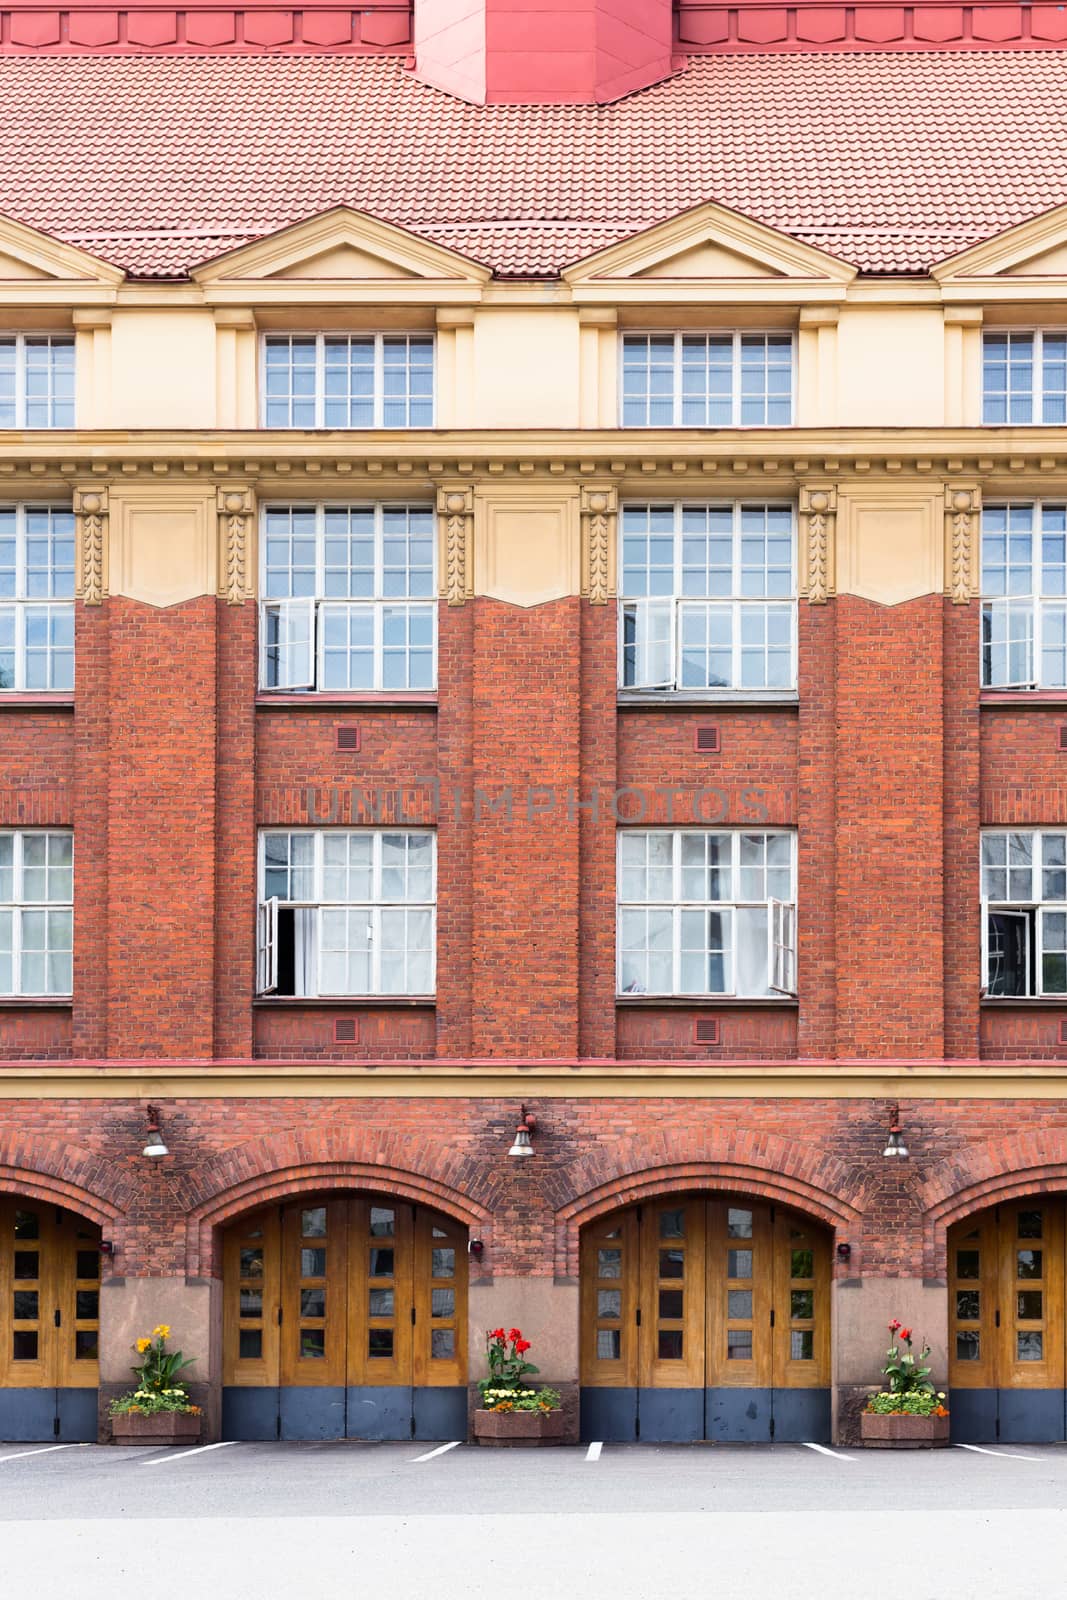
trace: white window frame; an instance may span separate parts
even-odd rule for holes
[[[73,994],[73,952],[74,942],[73,919],[73,831],[68,828],[1,828],[0,836],[13,838],[13,899],[0,902],[0,911],[11,913],[12,941],[12,987],[10,991],[0,990],[3,999],[71,999]],[[71,941],[72,987],[65,990],[27,990],[22,987],[23,915],[27,912],[69,912],[71,919]],[[30,837],[61,837],[71,840],[72,867],[72,894],[70,900],[26,900],[23,885],[25,840]]]
[[[692,910],[733,912],[739,909],[765,908],[767,916],[767,988],[770,993],[794,998],[797,992],[796,903],[797,863],[797,838],[795,830],[780,828],[711,827],[687,828],[620,828],[617,832],[616,863],[616,996],[622,999],[637,992],[642,998],[750,999],[755,1003],[768,999],[766,994],[748,995],[738,992],[736,980],[736,940],[731,939],[728,984],[723,990],[689,990],[681,988],[681,913]],[[740,841],[743,836],[787,838],[790,842],[790,879],[794,898],[788,902],[772,897],[756,901],[733,898],[721,901],[687,900],[682,896],[682,862],[681,839],[686,836],[704,837],[711,834],[731,837],[731,888],[739,887]],[[622,989],[622,912],[630,910],[670,911],[672,931],[672,985],[670,989],[630,991]],[[625,901],[621,895],[623,838],[652,833],[672,837],[672,897],[670,901]],[[792,946],[784,942],[792,932]]]
[[[375,343],[373,393],[374,420],[365,429],[401,432],[433,428],[437,426],[436,394],[438,379],[438,350],[435,330],[413,328],[384,330],[335,328],[322,330],[272,329],[260,335],[258,369],[260,401],[259,410],[260,426],[273,432],[303,431],[307,425],[297,423],[273,424],[267,422],[267,349],[269,344],[284,339],[315,339],[315,422],[311,425],[314,430],[365,432],[364,427],[352,425],[346,428],[325,421],[325,352],[327,339],[373,339]],[[428,423],[386,423],[384,419],[384,351],[386,342],[414,338],[430,342],[432,383],[430,399],[431,419]]]
[[[1051,326],[1046,328],[1014,326],[1008,327],[994,326],[982,330],[981,393],[982,425],[996,427],[1064,426],[1062,423],[1044,423],[1045,388],[1044,383],[1044,338],[1047,333],[1054,337],[1067,339],[1067,327],[1058,328]],[[1003,421],[993,422],[986,419],[985,351],[987,339],[997,336],[1022,337],[1033,339],[1032,384],[1030,392],[1031,417],[1028,422],[1014,422],[1008,417]]]
[[[265,503],[260,509],[260,592],[264,597],[259,606],[259,689],[266,694],[302,691],[326,695],[357,695],[374,693],[417,694],[436,693],[438,681],[438,539],[436,519],[432,504],[415,502],[274,501]],[[331,510],[374,512],[375,595],[348,600],[325,596],[325,517]],[[315,512],[315,596],[267,599],[267,519],[272,510]],[[432,558],[430,595],[422,598],[384,595],[384,514],[389,510],[426,513],[430,518]],[[325,630],[320,623],[327,607],[347,611],[353,608],[373,608],[373,686],[362,688],[327,688],[322,685],[325,673]],[[417,607],[428,613],[432,625],[432,670],[430,684],[413,689],[395,689],[384,685],[384,614],[387,609],[399,610],[405,607]],[[285,682],[268,683],[268,641],[267,616],[273,611],[298,626],[293,631],[307,638],[306,667],[296,654],[302,639],[293,647],[294,657]]]
[[[1041,558],[1042,520],[1046,506],[1067,508],[1067,503],[1057,499],[996,500],[982,509],[979,539],[979,551],[982,596],[980,602],[979,679],[981,689],[1034,691],[1046,688],[1067,688],[1067,670],[1064,684],[1045,684],[1042,680],[1042,665],[1044,657],[1044,624],[1046,612],[1057,606],[1067,612],[1067,594],[1047,595],[1039,588],[1043,563]],[[1026,507],[1031,513],[1031,527],[1029,533],[1031,544],[1030,570],[1031,588],[1027,594],[986,595],[984,547],[986,532],[984,519],[989,512],[1018,510]],[[1028,639],[1029,673],[1025,678],[991,682],[985,680],[985,620],[987,611],[1005,613],[1017,612],[1028,619]]]
[[[795,696],[798,682],[798,541],[796,504],[789,502],[739,500],[701,502],[686,500],[625,501],[620,508],[617,524],[619,588],[617,628],[618,689],[622,692],[666,691],[699,698]],[[703,597],[683,594],[683,514],[687,507],[732,510],[732,583],[730,595]],[[627,509],[671,508],[673,515],[673,593],[668,596],[627,596],[623,591],[625,520]],[[780,596],[744,596],[740,595],[742,566],[742,513],[747,509],[790,511],[792,554],[790,579],[791,593]],[[685,608],[732,607],[731,642],[731,684],[727,686],[682,685],[682,615]],[[744,609],[771,607],[791,607],[790,683],[785,686],[743,686],[741,682],[742,657],[741,620]],[[671,670],[669,678],[625,681],[625,615],[629,607],[669,608]]]
[[[50,617],[56,612],[68,614],[72,621],[72,639],[75,613],[75,598],[73,593],[67,598],[30,597],[26,593],[26,572],[27,512],[49,512],[74,517],[70,505],[49,502],[6,501],[0,509],[15,512],[15,596],[0,596],[0,613],[13,609],[15,621],[14,653],[15,681],[9,688],[0,687],[0,699],[6,694],[74,694],[74,684],[56,689],[27,686],[26,620],[28,610],[45,613]],[[76,668],[76,641],[72,653],[72,665]]]
[[[794,328],[670,328],[628,327],[619,330],[617,356],[618,426],[628,430],[667,428],[685,430],[699,428],[721,431],[728,429],[775,429],[796,426],[798,371],[798,342]],[[682,341],[686,338],[711,338],[732,338],[731,421],[727,424],[689,423],[682,421]],[[741,357],[742,339],[751,338],[789,338],[791,347],[789,408],[789,423],[742,423],[741,418]],[[673,338],[673,414],[671,423],[625,421],[625,375],[627,338]]]
[[[69,430],[77,425],[77,367],[76,338],[74,334],[52,330],[17,330],[6,328],[0,330],[0,342],[15,341],[15,386],[16,428],[36,431],[57,430]],[[29,423],[27,419],[29,397],[27,391],[27,341],[46,340],[50,348],[56,345],[71,349],[74,357],[74,392],[70,401],[73,414],[70,422]],[[51,373],[50,375],[48,403],[50,413],[54,413],[55,400]]]
[[[371,829],[336,829],[290,827],[282,826],[261,827],[258,840],[257,965],[257,994],[276,993],[278,984],[278,917],[281,909],[316,911],[316,965],[314,994],[297,997],[310,1000],[326,998],[360,998],[389,1000],[413,998],[434,998],[436,990],[437,839],[433,829],[413,827],[391,827]],[[382,910],[408,910],[430,913],[430,989],[405,993],[380,988],[381,918]],[[321,980],[323,951],[322,914],[329,911],[366,912],[368,919],[368,940],[371,945],[372,973],[377,979],[368,990],[342,995],[324,991]],[[367,901],[331,901],[324,897],[323,840],[338,835],[358,834],[375,840],[372,870],[373,897]],[[431,899],[427,901],[387,900],[381,896],[381,841],[384,835],[427,836],[430,840]],[[312,867],[313,899],[297,901],[265,896],[266,837],[279,834],[312,838],[315,842]]]
[[[1046,836],[1067,837],[1067,826],[1055,828],[1009,827],[983,827],[980,837],[1023,835],[1031,838],[1030,897],[1026,899],[997,900],[985,894],[985,866],[980,857],[979,867],[980,883],[982,977],[981,990],[982,996],[1007,1001],[1051,997],[1067,1002],[1067,990],[1046,990],[1043,983],[1044,921],[1047,914],[1054,913],[1067,916],[1067,900],[1049,900],[1042,897],[1043,841]],[[990,995],[990,957],[989,923],[992,913],[1026,919],[1027,972],[1033,969],[1032,992],[1016,995]],[[1010,873],[1027,870],[1022,865],[1008,868]]]

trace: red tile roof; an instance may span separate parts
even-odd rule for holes
[[[181,277],[195,264],[336,205],[350,204],[480,260],[504,276],[542,276],[706,200],[714,200],[831,252],[870,273],[912,272],[1067,200],[1067,74],[1061,52],[708,56],[649,90],[604,107],[475,107],[422,85],[398,60],[386,57],[25,57],[0,59],[0,211],[97,254],[138,277]]]

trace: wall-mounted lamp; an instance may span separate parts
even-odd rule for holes
[[[113,1241],[102,1239],[99,1243],[99,1253],[103,1256],[110,1258],[114,1256],[115,1252],[115,1246]]]
[[[844,1262],[850,1261],[851,1255],[851,1245],[846,1242],[839,1242],[836,1247],[836,1254],[838,1259]]]
[[[150,1104],[147,1108],[147,1140],[142,1153],[146,1157],[154,1159],[168,1156],[170,1152],[164,1141],[161,1130],[159,1110]]]
[[[531,1135],[536,1128],[536,1118],[522,1105],[520,1113],[520,1118],[516,1131],[514,1141],[508,1153],[509,1157],[531,1157],[534,1153],[531,1140]]]
[[[900,1125],[899,1106],[894,1104],[891,1109],[890,1126],[886,1145],[882,1153],[884,1158],[894,1158],[905,1159],[909,1157],[909,1151],[905,1143]]]
[[[471,1238],[468,1243],[468,1253],[476,1259],[480,1259],[484,1251],[484,1242],[479,1238]]]

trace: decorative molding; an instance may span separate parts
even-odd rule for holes
[[[801,538],[801,593],[806,596],[810,604],[825,604],[836,592],[836,537],[837,489],[835,484],[804,484],[800,486],[799,503]]]
[[[76,523],[77,557],[76,566],[76,594],[86,606],[99,606],[107,595],[108,569],[107,551],[108,518],[109,514],[107,485],[102,484],[86,488],[75,488],[73,500]]]
[[[440,593],[450,606],[463,605],[473,594],[473,561],[472,557],[474,506],[474,489],[467,484],[438,489],[437,508],[440,521]]]
[[[615,592],[613,554],[616,543],[618,496],[614,485],[583,485],[580,491],[582,546],[581,594],[593,604],[606,605]]]
[[[945,485],[945,593],[955,605],[966,605],[980,593],[978,562],[979,537],[978,526],[981,508],[981,490],[976,486]]]
[[[239,605],[254,595],[251,551],[254,505],[253,491],[246,486],[228,485],[217,489],[217,506],[219,522],[219,572],[218,595],[230,605]]]

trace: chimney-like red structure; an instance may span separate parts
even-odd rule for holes
[[[672,0],[414,0],[416,73],[426,82],[476,104],[597,103],[611,101],[666,77],[672,71]]]

